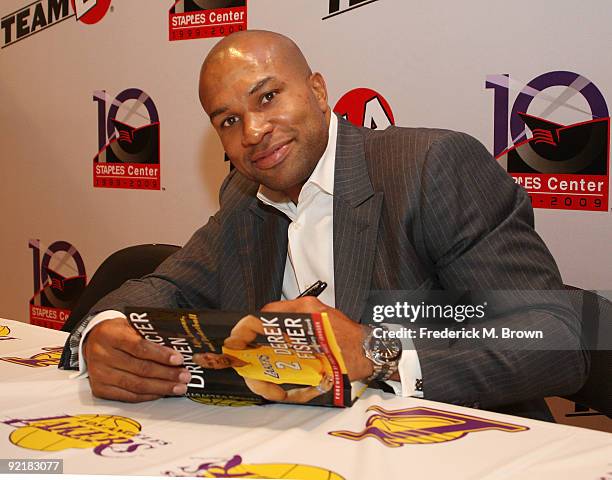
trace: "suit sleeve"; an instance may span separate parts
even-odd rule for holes
[[[219,281],[218,277],[221,242],[221,226],[225,213],[222,208],[215,216],[210,218],[208,223],[196,231],[184,247],[164,261],[152,274],[125,282],[122,286],[99,301],[73,330],[66,342],[60,363],[60,368],[79,369],[78,353],[81,336],[89,322],[97,313],[109,310],[124,311],[127,306],[141,306],[171,308],[218,308],[219,290]],[[220,189],[220,201],[223,206],[223,195],[234,175],[230,173]]]
[[[501,340],[481,343],[465,340],[445,345],[421,339],[415,341],[422,370],[425,397],[433,400],[486,408],[552,395],[571,393],[579,389],[586,377],[588,358],[581,348],[579,319],[562,292],[563,284],[555,262],[547,248],[533,228],[533,213],[528,196],[497,163],[480,143],[466,134],[450,132],[432,142],[422,168],[419,219],[429,260],[433,264],[439,284],[446,289],[466,289],[474,291],[513,290],[506,311],[500,310],[490,326],[527,330],[541,330],[545,336],[536,349],[516,349],[516,340],[510,345]]]

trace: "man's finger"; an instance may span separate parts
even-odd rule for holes
[[[191,380],[191,375],[187,369],[173,366],[166,366],[153,361],[140,359],[115,349],[110,356],[106,351],[100,355],[100,359],[105,364],[111,367],[129,372],[140,377],[149,378],[153,378],[171,381],[178,383],[187,383]]]
[[[94,387],[98,385],[112,386],[122,390],[141,395],[151,395],[159,397],[169,395],[182,395],[187,392],[187,387],[186,383],[158,379],[141,377],[124,370],[115,369],[102,365],[93,368],[92,371],[97,378],[104,379],[98,382],[90,382],[93,391]]]
[[[128,323],[127,319],[113,319],[104,322],[97,326],[89,333],[86,345],[90,343],[105,345],[118,349],[134,357],[146,360],[150,360],[161,364],[173,366],[182,365],[184,360],[180,353],[168,347],[155,344],[141,337]]]
[[[185,362],[182,354],[168,347],[162,346],[139,337],[122,344],[116,347],[134,357],[144,360],[152,361],[162,365],[177,366],[181,365]]]

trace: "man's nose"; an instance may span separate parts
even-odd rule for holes
[[[248,113],[243,116],[243,145],[246,146],[254,145],[260,143],[264,136],[272,130],[272,125],[268,120],[264,113],[258,112],[253,113]]]

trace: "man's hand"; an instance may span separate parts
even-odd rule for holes
[[[141,402],[155,399],[168,395],[181,395],[185,393],[191,376],[187,370],[179,367],[184,362],[181,354],[170,348],[158,345],[146,340],[130,327],[126,319],[117,318],[104,321],[93,328],[86,338],[83,348],[83,352],[87,365],[92,393],[97,397],[128,402]]]
[[[371,362],[365,356],[362,346],[363,336],[363,327],[350,319],[340,311],[324,304],[315,297],[302,297],[294,300],[280,301],[267,304],[260,310],[271,312],[321,313],[326,312],[340,348],[347,368],[350,381],[365,379],[371,375],[373,370]]]

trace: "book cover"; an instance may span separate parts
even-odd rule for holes
[[[210,404],[228,404],[277,402],[342,407],[350,406],[365,387],[362,383],[349,381],[345,364],[326,313],[318,314],[256,312],[252,314],[211,310],[178,310],[133,307],[126,310],[130,324],[146,340],[172,348],[181,353],[185,360],[184,365],[192,374],[186,395],[194,400]],[[194,354],[201,354],[201,366],[193,361]]]

